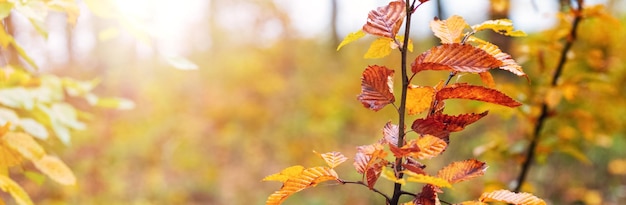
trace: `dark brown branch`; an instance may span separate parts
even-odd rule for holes
[[[532,165],[535,154],[536,148],[540,140],[540,133],[546,120],[547,120],[549,111],[546,102],[543,102],[541,108],[541,113],[534,128],[531,142],[528,149],[527,154],[520,173],[518,177],[516,187],[514,190],[515,192],[519,192],[528,174],[529,170]],[[561,75],[565,64],[567,59],[567,54],[570,50],[577,36],[577,29],[579,24],[582,19],[582,12],[584,0],[578,0],[578,6],[574,12],[575,16],[574,20],[572,24],[572,28],[566,40],[566,44],[561,51],[559,60],[554,73],[551,80],[551,88],[556,86]]]

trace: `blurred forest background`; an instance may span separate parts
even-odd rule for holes
[[[356,146],[370,143],[380,138],[383,125],[397,116],[390,107],[375,113],[362,107],[355,97],[360,92],[360,76],[366,65],[377,64],[398,67],[399,58],[397,53],[383,60],[367,60],[362,58],[371,39],[358,41],[337,52],[336,47],[346,33],[358,30],[365,22],[368,11],[388,3],[381,0],[333,0],[313,1],[263,0],[157,1],[87,0],[78,2],[80,13],[76,25],[69,25],[64,14],[49,13],[44,25],[48,32],[47,40],[40,36],[26,18],[14,12],[9,20],[14,28],[14,36],[40,67],[37,73],[71,77],[82,80],[97,79],[100,83],[93,92],[101,96],[115,96],[133,100],[135,107],[129,110],[92,108],[77,100],[70,102],[79,109],[94,113],[86,122],[86,129],[72,133],[71,145],[52,144],[48,152],[58,155],[73,171],[77,179],[77,186],[64,186],[48,181],[40,185],[24,177],[15,177],[36,204],[261,204],[281,184],[259,180],[292,165],[316,166],[324,163],[313,152],[340,151],[349,157],[354,155]],[[510,0],[480,0],[462,1],[431,1],[419,8],[413,32],[415,51],[411,58],[438,43],[428,28],[428,22],[438,15],[442,20],[454,14],[461,15],[472,25],[488,19],[511,18],[517,28],[529,33],[529,37],[491,39],[522,64],[531,82],[504,72],[495,72],[497,88],[526,105],[513,109],[483,103],[449,104],[446,113],[490,111],[490,115],[461,134],[452,135],[452,143],[440,161],[430,162],[428,167],[440,167],[452,161],[474,158],[487,162],[489,166],[486,176],[462,183],[442,197],[453,202],[477,198],[484,190],[510,189],[517,176],[540,103],[547,100],[555,111],[544,128],[535,166],[531,170],[528,185],[523,188],[553,204],[626,204],[626,99],[626,29],[626,2],[619,0],[587,1],[585,5],[603,4],[611,17],[593,13],[579,26],[579,36],[571,51],[558,89],[548,88],[548,84],[570,23],[562,12],[568,1]],[[326,183],[290,197],[285,204],[384,204],[383,199],[361,186]],[[432,86],[447,77],[447,72],[429,72],[414,82]],[[337,168],[341,178],[360,179],[349,162]],[[456,81],[480,82],[476,75],[464,75]],[[10,205],[12,199],[3,192],[0,196]]]

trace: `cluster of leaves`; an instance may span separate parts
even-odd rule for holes
[[[476,100],[515,108],[521,104],[505,94],[493,88],[495,84],[489,70],[497,68],[522,76],[527,76],[509,54],[504,53],[495,45],[474,36],[475,33],[485,30],[491,30],[506,36],[524,36],[525,32],[514,30],[511,21],[506,19],[491,20],[470,27],[460,16],[453,16],[446,20],[436,19],[429,24],[434,33],[441,41],[442,45],[434,47],[417,56],[409,68],[413,74],[409,77],[404,66],[402,72],[403,85],[400,106],[395,105],[396,99],[393,90],[393,78],[395,70],[379,65],[369,65],[362,74],[361,91],[357,98],[366,108],[376,111],[383,109],[386,105],[393,104],[399,114],[400,119],[398,125],[388,122],[383,129],[383,137],[375,143],[357,147],[357,152],[353,164],[357,172],[362,175],[361,181],[353,182],[340,179],[333,169],[347,158],[336,151],[319,155],[328,163],[327,167],[305,168],[301,166],[290,167],[277,174],[268,176],[264,180],[274,180],[283,182],[282,188],[271,195],[266,204],[280,204],[290,195],[306,188],[314,186],[324,181],[335,180],[341,183],[354,183],[363,185],[385,197],[388,203],[397,204],[399,195],[405,194],[414,196],[414,200],[404,204],[440,204],[438,194],[453,184],[484,175],[487,168],[486,163],[473,159],[454,162],[442,168],[434,175],[428,174],[420,160],[427,160],[441,155],[446,149],[450,141],[450,133],[461,131],[467,126],[486,116],[488,112],[453,115],[444,114],[445,101],[451,99]],[[380,58],[386,56],[394,49],[399,49],[406,56],[407,51],[411,51],[410,40],[397,35],[405,17],[409,28],[410,15],[426,0],[418,4],[401,1],[392,1],[387,5],[371,11],[368,16],[367,22],[362,29],[347,36],[337,49],[368,34],[379,37],[370,46],[364,58]],[[516,193],[505,190],[484,193],[477,201],[467,201],[460,204],[485,204],[485,202],[498,201],[515,204],[545,204],[544,201],[528,193]],[[450,75],[447,81],[442,81],[434,86],[411,85],[411,81],[416,74],[426,70],[449,71]],[[479,74],[485,86],[462,83],[449,84],[452,77],[461,73]],[[375,188],[380,176],[395,183],[394,195],[390,197]],[[425,184],[420,192],[415,194],[399,190],[408,182],[415,182]],[[425,117],[415,119],[411,126],[411,130],[407,132],[404,125],[405,114],[412,115],[426,113]],[[410,133],[416,133],[414,138],[404,138]],[[395,160],[387,159],[392,155]]]
[[[18,61],[10,61],[0,69],[0,137],[0,188],[4,191],[10,193],[18,204],[33,204],[28,195],[10,176],[11,170],[18,170],[28,178],[40,184],[46,178],[38,173],[22,169],[10,169],[16,167],[21,167],[24,163],[29,161],[33,163],[36,169],[60,184],[67,185],[75,185],[76,179],[71,170],[58,157],[46,154],[45,150],[38,141],[54,142],[59,141],[65,145],[69,145],[71,141],[71,131],[85,128],[83,120],[89,118],[89,114],[76,109],[69,101],[79,99],[85,101],[90,105],[102,107],[128,109],[134,106],[132,102],[117,98],[101,98],[90,91],[98,84],[98,80],[86,81],[80,81],[69,78],[64,78],[53,75],[38,75],[33,70],[38,70],[37,66],[28,54],[5,28],[5,19],[11,15],[11,11],[24,15],[44,38],[48,37],[43,23],[49,11],[58,11],[67,14],[69,24],[75,24],[78,13],[78,8],[74,1],[62,0],[55,1],[0,1],[0,16],[2,29],[0,29],[0,45],[3,53],[17,55],[33,69],[24,68]]]

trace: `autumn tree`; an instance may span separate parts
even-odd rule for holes
[[[486,172],[487,164],[475,159],[456,161],[433,173],[422,162],[432,159],[442,154],[454,139],[450,137],[452,133],[462,131],[488,114],[488,111],[477,113],[448,114],[443,112],[449,99],[473,100],[509,107],[519,107],[520,103],[495,88],[495,82],[489,71],[493,69],[501,69],[523,77],[527,77],[516,61],[508,54],[503,52],[495,45],[475,36],[478,32],[489,30],[507,36],[525,36],[524,32],[514,29],[511,21],[507,19],[489,20],[471,27],[459,16],[453,16],[445,20],[436,19],[431,22],[430,26],[435,36],[441,40],[441,45],[429,49],[419,55],[414,60],[409,60],[408,53],[413,51],[412,42],[409,38],[411,29],[411,20],[417,9],[428,0],[420,1],[392,1],[385,5],[369,12],[366,24],[358,31],[348,34],[336,50],[366,35],[377,37],[363,57],[368,58],[383,58],[396,49],[401,53],[400,75],[401,89],[399,95],[395,94],[393,87],[396,70],[383,65],[371,65],[366,67],[361,76],[361,92],[356,99],[367,109],[378,111],[391,105],[397,111],[398,119],[397,123],[389,122],[383,126],[382,138],[371,144],[358,146],[353,165],[362,178],[354,181],[340,178],[334,168],[345,162],[348,158],[339,152],[317,153],[328,165],[308,168],[298,165],[287,168],[278,173],[265,177],[263,181],[279,181],[283,183],[282,187],[268,197],[266,204],[279,204],[295,193],[327,181],[335,181],[342,184],[354,184],[366,187],[384,198],[388,204],[429,204],[452,203],[441,201],[438,196],[454,184],[481,176]],[[516,204],[545,204],[544,201],[528,193],[518,193],[505,190],[498,190],[484,193],[475,201],[465,201],[460,204],[484,204],[495,201]],[[419,85],[413,81],[414,77],[424,71],[444,71],[449,72],[447,79],[442,79],[437,85]],[[460,74],[478,74],[482,81],[482,85],[451,82],[452,77]],[[380,178],[393,182],[393,193],[385,193],[376,186]],[[404,189],[412,183],[422,184],[422,189],[415,194]],[[411,196],[411,200],[405,201],[400,198],[404,195]],[[403,35],[398,34],[403,24],[405,29]]]

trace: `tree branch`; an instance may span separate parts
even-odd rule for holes
[[[389,203],[390,203],[391,198],[379,190],[375,189],[376,188],[371,188],[371,190],[379,194],[385,198],[388,204]],[[370,187],[367,185],[362,181],[342,181],[343,184],[355,184],[362,185],[368,188]]]
[[[527,152],[522,168],[518,177],[516,186],[514,190],[515,192],[519,192],[528,174],[529,170],[532,165],[533,159],[535,154],[536,148],[540,140],[540,133],[546,120],[547,120],[549,110],[546,102],[542,102],[541,111],[537,123],[534,128],[532,139]],[[575,17],[569,35],[566,40],[566,44],[561,51],[559,60],[554,73],[551,80],[551,87],[556,87],[560,76],[561,76],[565,64],[567,59],[567,54],[570,50],[577,36],[577,30],[579,23],[582,19],[582,12],[584,0],[578,0],[578,7],[574,11]]]

